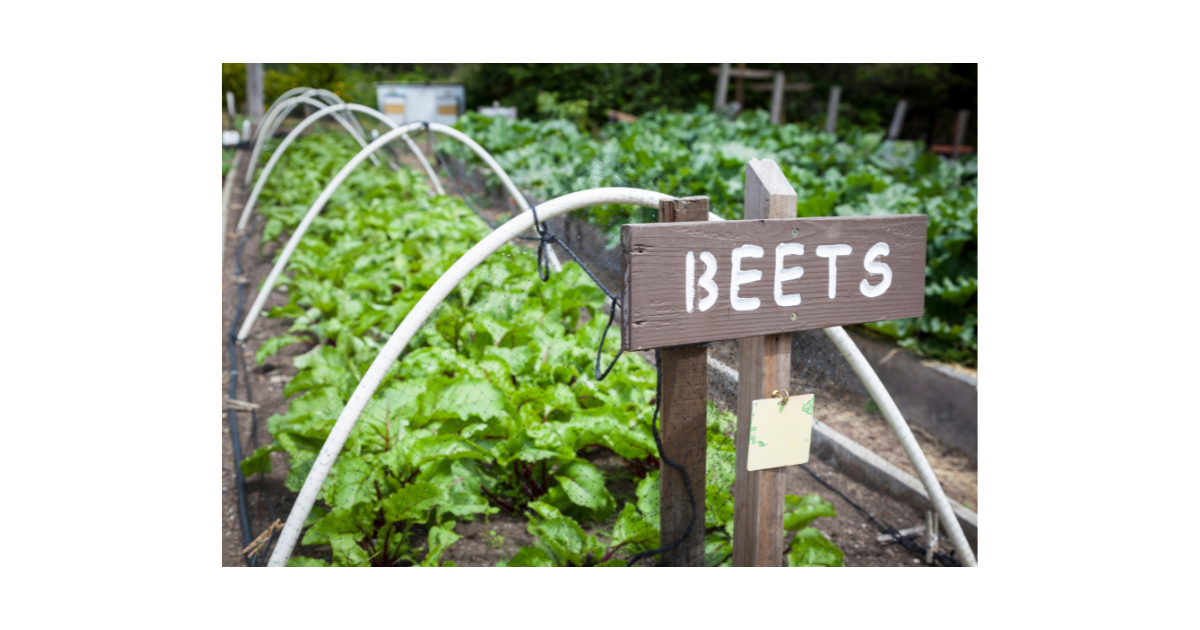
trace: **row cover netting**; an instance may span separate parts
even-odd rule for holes
[[[624,565],[635,555],[667,543],[659,537],[659,454],[651,428],[656,402],[653,354],[625,354],[602,382],[594,376],[598,349],[605,367],[620,350],[619,329],[613,326],[600,346],[611,306],[602,291],[558,248],[564,268],[544,282],[537,276],[536,248],[527,241],[513,241],[477,267],[437,309],[394,364],[350,436],[324,486],[300,545],[311,554],[293,556],[290,565],[408,566],[445,564],[445,554],[459,538],[455,525],[503,512],[524,517],[534,541],[500,563],[512,566]],[[293,361],[299,373],[286,385],[287,411],[267,420],[272,441],[242,462],[245,475],[270,469],[270,452],[284,451],[288,460],[287,488],[297,493],[347,399],[386,340],[429,287],[490,229],[460,198],[431,196],[423,173],[363,164],[342,186],[303,239],[277,289],[287,293],[287,305],[271,309],[267,317],[291,320],[288,332],[263,341],[255,354],[259,363],[293,343],[311,348]],[[708,505],[694,535],[704,535],[707,565],[730,565],[736,385],[712,373],[701,388],[708,392],[707,473],[691,484]],[[277,240],[295,226],[324,186],[359,148],[344,134],[317,133],[295,142],[263,192],[260,211],[267,218],[263,243]],[[866,399],[838,354],[818,331],[796,335],[793,376],[798,392],[817,393],[820,403],[859,407]],[[841,565],[842,552],[810,525],[815,518],[835,516],[830,504],[814,495],[787,499],[790,565]],[[616,294],[612,243],[603,237],[611,225],[647,218],[642,208],[610,208],[606,226],[560,218],[549,223]],[[736,368],[736,343],[724,342],[711,346],[708,354]],[[475,198],[478,211],[497,223],[510,216]]]

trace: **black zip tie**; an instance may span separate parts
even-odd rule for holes
[[[927,553],[925,548],[903,536],[893,527],[889,524],[879,522],[864,508],[858,505],[843,493],[823,479],[805,465],[799,465],[822,485],[835,493],[853,507],[861,512],[883,533],[890,535],[894,541],[909,550],[923,556]],[[950,555],[934,552],[934,556],[943,566],[954,567],[960,567],[961,563],[954,557],[954,550]]]
[[[667,545],[648,551],[638,553],[629,560],[627,566],[632,566],[643,558],[664,553],[680,545],[692,534],[696,518],[697,509],[690,479],[685,469],[679,464],[670,459],[665,455],[661,439],[657,427],[657,423],[662,397],[662,363],[660,350],[655,348],[656,376],[656,392],[655,407],[652,419],[652,430],[660,460],[679,471],[683,477],[691,508],[691,516],[687,529],[679,539]],[[660,475],[660,485],[662,480]]]

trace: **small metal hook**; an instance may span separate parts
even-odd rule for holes
[[[788,392],[785,389],[782,393],[782,402],[786,404],[788,402],[789,398]],[[780,398],[781,396],[780,390],[776,389],[777,390],[773,390],[772,395],[773,398]]]

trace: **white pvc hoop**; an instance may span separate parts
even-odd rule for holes
[[[251,161],[244,179],[244,185],[249,186],[257,168],[257,162],[262,149],[267,139],[271,137],[294,108],[298,105],[303,103],[313,105],[319,108],[324,108],[327,104],[309,97],[325,96],[331,105],[344,104],[336,95],[325,90],[310,89],[301,95],[277,102],[278,108],[273,104],[273,110],[265,115],[255,135],[255,142],[250,156]],[[349,121],[342,120],[339,113],[339,121],[357,138],[363,138],[363,133],[361,127],[351,115]],[[372,156],[372,163],[379,164],[376,158]]]
[[[495,229],[474,246],[448,269],[422,297],[403,320],[374,360],[343,409],[309,472],[270,558],[268,566],[277,567],[286,565],[323,484],[355,424],[391,366],[398,358],[411,339],[436,308],[464,278],[490,255],[517,236],[535,225],[533,214],[526,211]],[[628,188],[599,188],[569,194],[538,205],[538,219],[542,221],[581,208],[606,204],[626,204],[657,208],[660,201],[673,198],[662,193]]]
[[[303,130],[322,117],[342,111],[357,111],[372,116],[393,128],[400,126],[390,118],[371,108],[356,104],[341,104],[327,106],[309,116],[293,129],[274,152],[258,178],[235,229],[240,232],[244,229],[253,211],[259,196],[275,166],[287,149]],[[419,149],[407,134],[402,134],[402,138],[416,155],[423,168],[429,177],[438,195],[444,195],[445,193],[434,171]],[[340,117],[336,117],[340,122]]]
[[[533,225],[533,214],[526,212],[498,227],[461,257],[422,297],[405,318],[377,356],[347,403],[318,455],[294,505],[268,564],[272,567],[285,566],[324,482],[351,431],[388,370],[433,311],[458,284],[488,256]],[[914,467],[963,565],[977,567],[977,561],[943,490],[909,426],[885,387],[863,354],[841,326],[824,329],[860,378],[875,401]],[[541,204],[538,219],[545,220],[584,207],[608,204],[632,204],[657,208],[660,201],[671,197],[661,193],[629,188],[602,188],[572,193]],[[256,314],[270,289],[270,276],[250,316]],[[334,181],[339,184],[344,175],[356,164],[353,159]],[[398,133],[396,129],[377,140],[372,146]],[[710,220],[725,220],[710,212]],[[316,214],[311,210],[305,221]],[[277,277],[278,265],[271,275]],[[361,154],[354,159],[362,162]]]
[[[263,129],[269,121],[274,121],[279,114],[279,110],[288,105],[291,98],[297,95],[305,97],[312,97],[323,100],[330,104],[340,104],[344,101],[335,94],[327,90],[308,87],[298,87],[290,89],[276,99],[264,114],[262,119],[264,123],[255,130],[255,137],[261,135]],[[295,105],[291,105],[286,111],[290,112]],[[277,127],[271,127],[272,134]],[[288,113],[284,113],[282,118],[286,118]]]
[[[530,213],[528,204],[504,171],[484,149],[463,133],[453,128],[437,123],[409,123],[398,127],[380,136],[351,159],[325,188],[293,232],[260,290],[237,336],[238,341],[244,341],[248,336],[274,286],[304,234],[333,194],[361,162],[393,139],[401,136],[414,129],[425,126],[431,131],[442,133],[462,142],[470,148],[497,174],[524,211],[519,217]],[[558,271],[562,267],[551,248],[547,246],[547,260],[553,270]]]

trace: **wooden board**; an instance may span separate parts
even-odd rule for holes
[[[630,224],[622,226],[623,269],[622,344],[626,351],[666,347],[867,322],[922,316],[924,309],[926,215],[897,216],[804,218],[668,224]],[[737,285],[739,299],[758,299],[758,306],[749,311],[736,309],[731,299],[733,251],[748,245],[761,247],[763,256],[740,258],[741,272],[761,271],[761,278]],[[804,254],[783,256],[783,272],[801,266],[804,274],[779,285],[786,304],[790,295],[800,294],[800,305],[779,305],[775,299],[776,251],[780,244],[803,244]],[[836,256],[834,298],[830,299],[830,257],[818,255],[819,246],[848,245],[850,254]],[[884,263],[891,274],[890,284],[881,295],[870,297],[861,292],[864,279],[870,292],[885,279],[886,273],[870,273],[866,264]],[[716,263],[716,273],[708,280],[717,286],[715,303],[705,285],[706,251]],[[688,312],[686,258],[692,252],[694,272],[692,311]],[[887,243],[888,253],[866,262],[865,257],[879,243]],[[741,309],[747,308],[747,302],[738,302]]]
[[[662,350],[662,391],[660,433],[665,456],[681,466],[687,473],[693,495],[690,501],[684,479],[678,470],[660,461],[660,526],[661,540],[664,545],[679,539],[692,523],[692,531],[681,544],[663,553],[663,563],[668,566],[704,567],[705,493],[707,408],[707,350],[703,347]],[[709,201],[708,197],[689,197],[660,201],[659,223],[673,223],[709,220]],[[695,505],[695,515],[693,520],[693,500]]]

